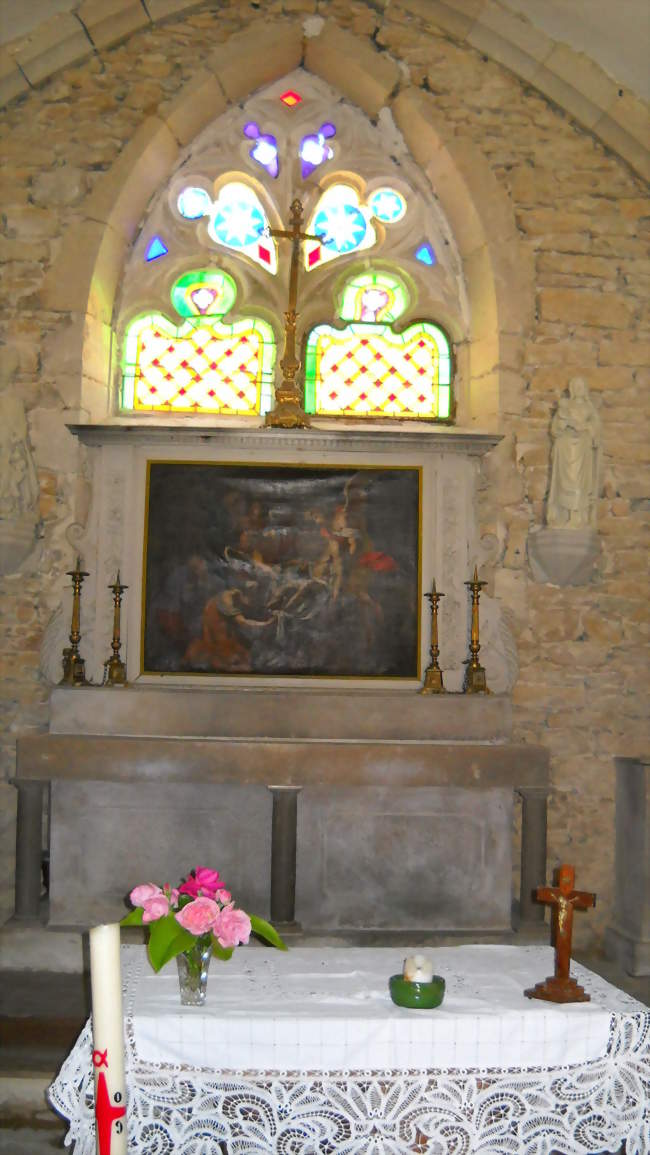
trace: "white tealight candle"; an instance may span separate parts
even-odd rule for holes
[[[425,983],[431,982],[433,978],[433,965],[424,955],[418,954],[407,958],[404,960],[403,976],[407,981]]]
[[[124,1063],[124,1042],[120,956],[120,924],[108,924],[90,929],[90,951],[93,1039],[92,1059],[95,1087],[96,1152],[101,1155],[110,1150],[110,1155],[127,1155],[126,1100]]]

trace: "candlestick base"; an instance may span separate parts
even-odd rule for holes
[[[464,693],[488,693],[490,692],[487,686],[485,669],[477,663],[476,665],[468,663],[466,672],[464,686]]]
[[[85,675],[85,660],[78,655],[74,654],[71,648],[65,647],[62,657],[63,675],[59,685],[80,686],[88,685]]]
[[[590,1001],[590,995],[571,977],[566,978],[551,976],[544,981],[539,983],[533,988],[524,991],[525,997],[534,998],[557,1003],[584,1002]]]
[[[60,685],[73,685],[73,672],[72,649],[69,647],[64,647],[62,655],[62,659],[63,675],[60,681]]]
[[[106,671],[105,684],[109,686],[126,686],[127,682],[126,667],[123,661],[118,657],[114,656],[107,660],[105,664]]]
[[[443,683],[442,671],[437,667],[429,667],[425,672],[425,677],[423,685],[419,692],[422,694],[440,694],[446,692]]]

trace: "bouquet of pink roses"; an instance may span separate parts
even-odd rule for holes
[[[197,946],[210,947],[213,954],[225,961],[230,958],[236,945],[247,944],[252,933],[279,949],[286,950],[285,944],[272,926],[262,918],[248,914],[235,906],[231,893],[225,887],[218,872],[198,865],[176,889],[167,884],[162,887],[149,883],[137,886],[130,892],[129,898],[134,908],[121,922],[121,926],[149,926],[148,956],[152,966],[156,972],[177,955],[192,951]]]

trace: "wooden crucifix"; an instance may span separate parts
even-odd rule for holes
[[[298,278],[300,255],[300,242],[307,239],[318,240],[323,238],[302,232],[303,217],[302,202],[296,198],[290,204],[290,229],[270,229],[268,234],[274,237],[291,240],[292,246],[289,282],[289,295],[288,308],[285,314],[285,341],[282,359],[280,363],[283,373],[282,383],[275,391],[275,408],[265,416],[267,426],[286,428],[307,427],[311,424],[309,415],[304,412],[302,390],[295,378],[301,365],[296,355],[296,333]]]
[[[573,916],[574,910],[582,910],[595,906],[596,894],[574,890],[575,874],[574,866],[563,864],[558,871],[558,885],[554,887],[539,887],[536,891],[537,901],[553,905],[553,912],[555,956],[555,974],[525,992],[525,996],[560,1003],[590,1001],[590,997],[570,974],[570,968]]]

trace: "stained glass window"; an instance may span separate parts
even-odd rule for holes
[[[336,126],[331,122],[324,122],[316,133],[306,135],[302,138],[299,150],[299,155],[301,159],[301,173],[303,180],[310,176],[313,171],[323,163],[333,157],[333,149],[326,144],[326,140],[336,135]]]
[[[185,219],[192,220],[196,220],[209,213],[212,205],[212,199],[207,190],[201,187],[193,186],[187,186],[181,192],[177,199],[177,206],[180,213]]]
[[[277,178],[279,171],[279,160],[277,140],[273,134],[264,134],[256,122],[252,121],[245,124],[243,130],[245,136],[256,141],[249,153],[250,157],[266,170],[273,179]]]
[[[304,256],[306,269],[310,269],[345,255],[372,247],[376,241],[376,233],[371,221],[371,215],[368,209],[360,203],[360,198],[356,189],[346,184],[335,184],[327,188],[320,198],[307,228],[308,233],[318,236],[320,241],[304,241]]]
[[[356,188],[346,183],[334,183],[323,192],[312,215],[307,231],[320,239],[304,242],[304,265],[309,270],[342,256],[373,247],[377,241],[377,232],[372,223],[373,217],[386,225],[394,225],[403,218],[407,210],[406,198],[394,188],[382,187],[369,194],[367,202],[363,204]],[[316,157],[316,149],[322,137],[322,148],[326,149],[324,139],[326,135],[333,135],[335,131],[334,124],[323,124],[319,135],[303,138],[301,149],[304,176],[305,157],[302,150],[306,141]],[[311,164],[310,171],[317,165]],[[326,154],[321,159],[328,159]]]
[[[294,90],[288,90],[281,94],[279,98],[287,107],[291,108],[296,106],[302,102],[302,96]]]
[[[164,242],[160,237],[156,235],[150,241],[146,248],[145,255],[145,259],[148,263],[168,254],[168,249]]]
[[[272,273],[277,272],[277,246],[275,240],[266,234],[269,223],[265,209],[254,190],[242,182],[234,181],[224,185],[212,207],[207,232],[217,243],[245,254]]]
[[[218,270],[199,270],[180,277],[171,288],[171,299],[176,311],[185,319],[179,326],[162,314],[147,314],[132,321],[127,330],[124,347],[122,406],[124,410],[254,416],[265,413],[271,406],[276,348],[274,332],[269,324],[259,318],[248,317],[231,324],[224,323],[222,318],[236,300],[236,285],[230,276]]]
[[[408,307],[409,297],[402,279],[386,272],[365,272],[346,282],[341,299],[340,316],[349,322],[343,329],[324,324],[314,327],[308,338],[305,357],[305,410],[319,416],[335,416],[450,420],[452,416],[451,359],[448,339],[439,327],[427,321],[418,321],[398,332],[391,325]]]
[[[372,215],[384,223],[396,223],[404,217],[407,207],[405,198],[397,190],[390,188],[379,188],[370,196],[368,204]]]
[[[418,261],[427,266],[432,267],[436,264],[436,257],[434,249],[429,242],[423,242],[416,250],[414,255]]]

